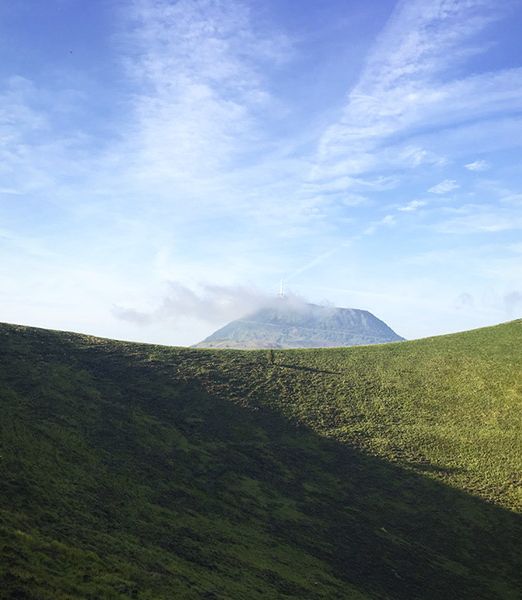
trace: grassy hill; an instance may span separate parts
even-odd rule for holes
[[[522,586],[522,500],[520,494],[522,410],[522,321],[450,336],[378,346],[341,349],[274,351],[242,351],[182,349],[111,341],[87,336],[0,324],[0,598],[51,600],[78,599],[361,599],[519,599]]]

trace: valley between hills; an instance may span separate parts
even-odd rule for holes
[[[276,350],[203,350],[121,342],[84,335],[3,324],[0,329],[0,598],[32,600],[121,599],[357,599],[519,599],[522,586],[522,320],[467,332],[407,342],[347,348]]]

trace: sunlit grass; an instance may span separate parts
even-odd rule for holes
[[[517,598],[520,584],[521,488],[522,321],[461,334],[388,345],[342,349],[276,351],[273,362],[267,351],[205,351],[126,343],[14,326],[0,326],[0,585],[6,598],[62,599],[69,598],[248,598]]]

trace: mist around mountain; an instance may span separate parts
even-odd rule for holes
[[[402,337],[398,335],[385,323],[369,312],[364,310],[317,305],[303,302],[296,298],[281,297],[272,303],[226,325],[195,346],[201,348],[232,348],[239,349],[343,347],[403,341]]]
[[[1,599],[51,600],[171,600],[282,600],[441,600],[518,600],[522,586],[521,407],[522,389],[522,320],[480,330],[397,344],[331,349],[236,351],[195,350],[123,342],[12,325],[0,325],[0,595]]]

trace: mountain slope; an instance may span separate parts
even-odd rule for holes
[[[491,328],[401,344],[345,349],[276,351],[273,364],[267,352],[189,350],[127,343],[8,325],[0,325],[0,594],[1,598],[68,599],[74,598],[303,599],[518,598],[521,584],[520,448],[522,379],[522,321]]]
[[[299,348],[344,347],[357,345],[376,344],[403,340],[394,331],[368,311],[315,305],[294,302],[290,299],[282,298],[269,307],[261,308],[252,314],[229,323],[195,346],[202,348],[230,348],[243,349],[266,348]]]

